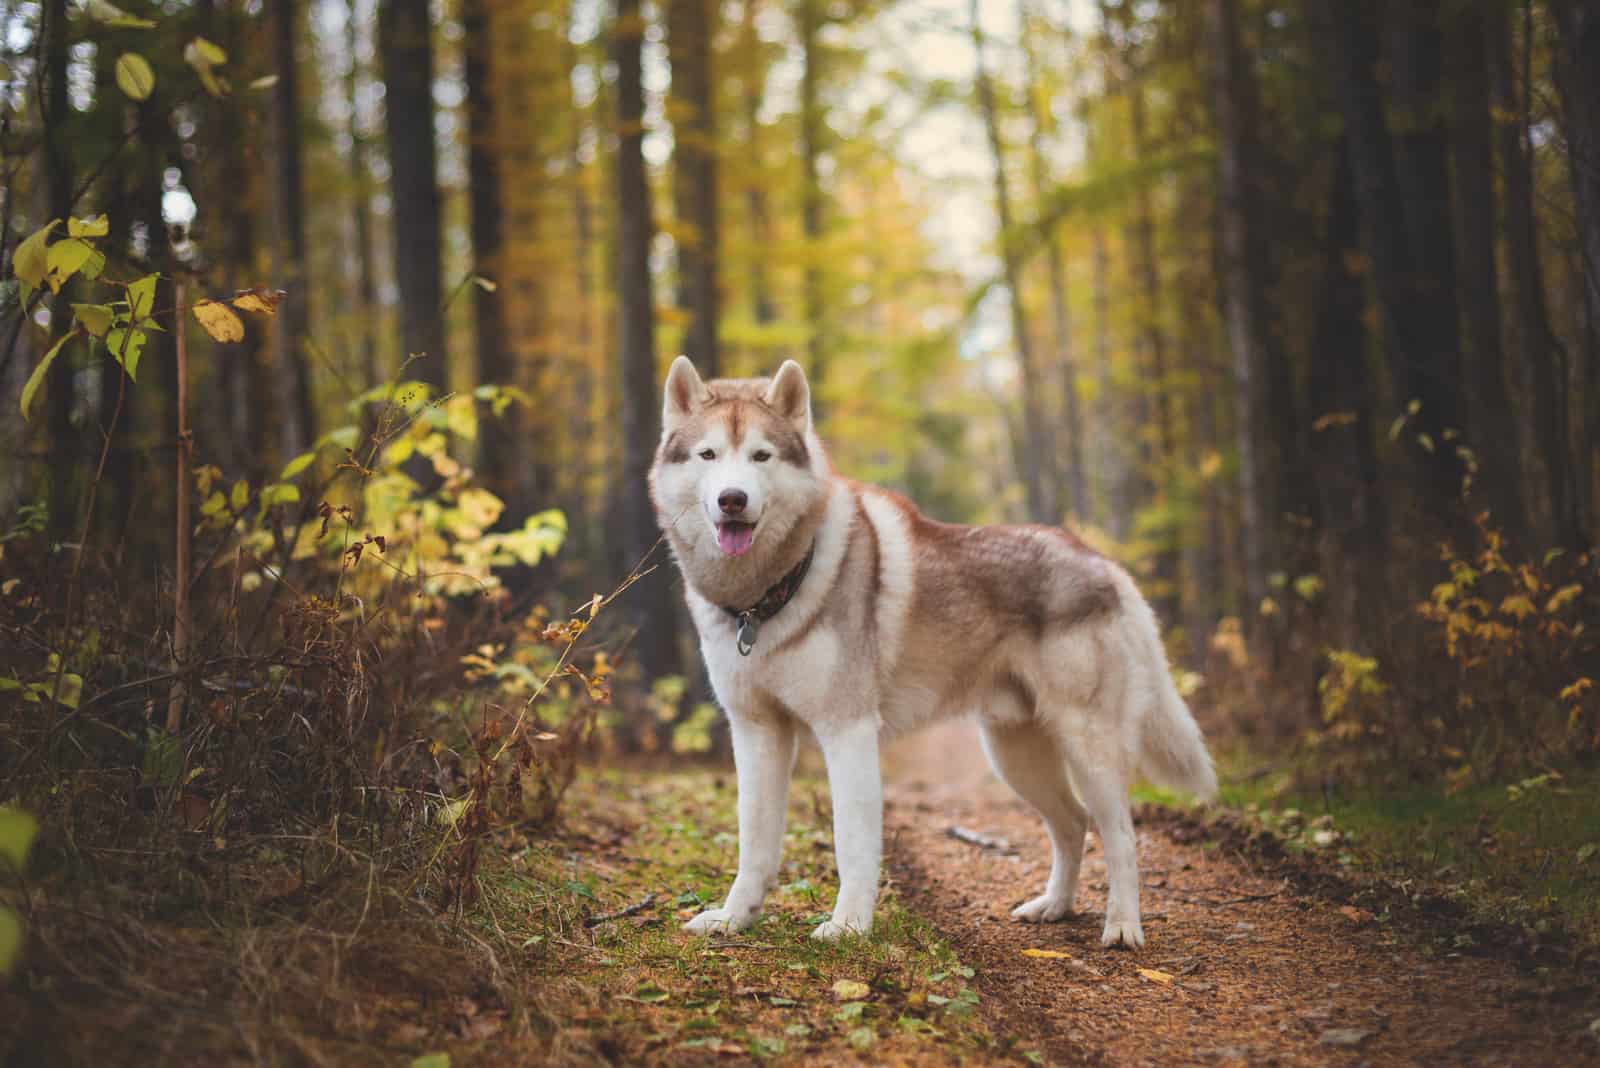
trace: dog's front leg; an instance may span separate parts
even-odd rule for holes
[[[839,727],[816,731],[827,766],[832,800],[836,857],[840,886],[832,918],[815,929],[812,936],[832,941],[847,933],[865,934],[870,930],[878,891],[882,845],[882,786],[878,750],[878,728],[875,716]]]
[[[750,717],[730,715],[729,722],[736,766],[739,848],[739,865],[736,879],[722,907],[703,911],[684,926],[693,933],[708,934],[743,930],[758,918],[766,893],[776,884],[785,829],[789,781],[795,753],[796,735],[793,721],[784,713],[764,713]]]

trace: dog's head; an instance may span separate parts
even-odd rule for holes
[[[825,464],[812,428],[809,385],[801,367],[787,360],[772,379],[703,381],[689,359],[679,356],[672,365],[665,384],[662,437],[651,475],[651,489],[659,520],[680,545],[704,559],[736,559],[781,545],[800,521],[813,512],[824,491]]]

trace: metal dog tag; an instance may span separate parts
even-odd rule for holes
[[[759,634],[759,624],[752,612],[740,613],[738,618],[737,643],[739,653],[744,656],[748,656],[752,650]]]

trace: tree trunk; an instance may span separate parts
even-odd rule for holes
[[[803,65],[800,93],[801,158],[802,166],[802,229],[805,245],[803,280],[804,309],[808,336],[807,345],[808,375],[811,381],[814,416],[820,420],[825,407],[821,399],[826,380],[829,343],[825,335],[824,306],[820,263],[823,222],[823,199],[819,173],[819,157],[822,150],[822,122],[818,92],[821,61],[819,35],[821,19],[819,6],[824,0],[799,0],[798,28]]]
[[[659,538],[647,490],[647,478],[659,432],[659,399],[654,342],[654,301],[649,255],[653,234],[649,183],[642,151],[644,120],[641,50],[645,27],[639,0],[617,0],[611,50],[617,71],[616,246],[619,325],[622,468],[620,507],[624,549],[630,566],[645,564]],[[647,681],[679,669],[666,567],[660,567],[635,586],[631,598],[638,627],[633,652]]]
[[[260,160],[260,115],[236,94],[212,103],[217,128],[210,142],[217,161],[211,176],[215,187],[198,191],[201,209],[198,220],[213,229],[201,232],[202,244],[221,265],[224,291],[229,292],[272,281],[257,275],[256,218],[264,183],[251,159]],[[219,364],[220,396],[217,406],[222,433],[224,466],[237,476],[258,480],[265,474],[267,424],[275,421],[263,408],[263,399],[274,396],[271,376],[263,363],[263,349],[277,325],[246,315],[244,341]],[[205,36],[221,45],[231,56],[245,56],[262,43],[251,21],[225,3],[220,10],[211,5],[210,25],[203,23]],[[122,398],[125,410],[132,396],[131,391]]]
[[[1024,488],[1029,519],[1033,522],[1055,524],[1061,519],[1053,499],[1054,480],[1051,450],[1042,411],[1041,380],[1035,360],[1024,300],[1021,259],[1013,229],[1009,188],[995,91],[986,66],[984,37],[978,19],[978,0],[971,0],[969,11],[970,31],[976,56],[976,92],[985,127],[993,168],[993,189],[998,221],[1000,250],[1010,302],[1011,327],[1019,365],[1023,427],[1016,460]]]
[[[1150,485],[1158,502],[1171,505],[1177,464],[1171,383],[1167,374],[1167,350],[1163,319],[1164,298],[1156,247],[1155,207],[1149,183],[1140,183],[1136,196],[1131,246],[1137,251],[1137,285],[1142,291],[1144,305],[1141,317],[1140,346],[1145,357],[1149,385],[1153,385],[1156,431],[1155,450],[1149,468]],[[1180,564],[1176,528],[1170,524],[1158,532],[1158,543],[1155,550],[1155,585],[1151,599],[1162,619],[1177,621],[1181,587]],[[1143,86],[1136,81],[1129,85],[1130,133],[1135,160],[1149,157]],[[1141,392],[1140,404],[1143,409],[1148,392]]]
[[[394,269],[400,295],[400,340],[404,356],[423,355],[407,372],[407,376],[427,383],[442,393],[448,386],[448,362],[444,339],[441,279],[441,203],[437,184],[429,0],[381,0],[379,24],[383,73],[386,85],[385,118],[391,168]]]
[[[1087,519],[1089,506],[1083,459],[1083,437],[1082,418],[1073,346],[1065,267],[1056,226],[1052,224],[1044,237],[1051,300],[1053,335],[1056,351],[1056,369],[1062,384],[1062,416],[1067,436],[1064,496],[1073,516],[1081,522]],[[1039,71],[1029,23],[1027,0],[1018,0],[1018,20],[1024,53],[1029,109],[1029,149],[1032,192],[1036,204],[1043,205],[1048,183],[1043,143],[1045,117],[1041,112],[1038,88]]]
[[[1430,437],[1434,447],[1423,446],[1436,474],[1430,490],[1446,508],[1455,504],[1461,487],[1462,466],[1454,446],[1441,436],[1449,429],[1463,434],[1468,428],[1461,386],[1462,376],[1460,322],[1456,294],[1456,261],[1450,215],[1449,142],[1442,68],[1443,41],[1439,0],[1404,0],[1392,25],[1389,63],[1392,79],[1392,108],[1399,184],[1405,225],[1403,233],[1410,243],[1412,309],[1424,342],[1407,360],[1412,373],[1411,397],[1422,401],[1424,413],[1420,429]]]
[[[1130,526],[1133,506],[1131,488],[1131,461],[1125,450],[1125,435],[1129,428],[1121,425],[1120,406],[1113,384],[1109,284],[1110,264],[1104,229],[1097,226],[1091,233],[1092,295],[1096,360],[1097,392],[1095,437],[1099,443],[1098,468],[1100,487],[1097,521],[1103,524],[1117,540],[1126,539]]]
[[[496,102],[491,71],[491,39],[494,23],[490,13],[490,0],[463,0],[461,9],[467,118],[468,172],[473,271],[479,277],[501,282],[503,216],[499,159],[496,143]],[[487,487],[507,503],[504,523],[518,528],[533,504],[521,497],[518,474],[524,463],[518,448],[517,406],[482,422],[478,463]],[[473,285],[475,380],[478,384],[515,385],[515,356],[506,342],[499,293]]]
[[[1276,519],[1265,445],[1268,438],[1267,377],[1269,365],[1285,360],[1276,344],[1269,304],[1270,266],[1265,222],[1260,214],[1261,191],[1255,186],[1264,170],[1256,134],[1259,124],[1258,94],[1253,71],[1239,39],[1237,10],[1233,0],[1209,0],[1206,11],[1217,114],[1220,260],[1228,335],[1231,351],[1234,444],[1238,459],[1239,511],[1238,526],[1249,622],[1267,594],[1267,575],[1276,562]]]
[[[766,190],[759,113],[765,93],[766,67],[762,60],[761,43],[756,22],[758,0],[745,0],[741,47],[745,60],[743,93],[745,104],[745,150],[754,175],[745,188],[745,203],[754,251],[749,264],[752,318],[759,325],[771,324],[777,317],[767,270],[767,250],[770,246],[772,230]]]
[[[1555,77],[1561,97],[1582,257],[1584,310],[1582,340],[1585,353],[1579,436],[1582,447],[1578,457],[1571,522],[1579,546],[1596,523],[1592,499],[1596,445],[1594,432],[1600,400],[1600,4],[1593,0],[1551,0],[1559,32]]]
[[[1448,527],[1459,525],[1462,464],[1442,432],[1462,427],[1457,381],[1459,344],[1448,217],[1448,183],[1438,122],[1428,118],[1437,101],[1427,91],[1437,89],[1437,26],[1430,31],[1412,11],[1393,62],[1408,69],[1396,73],[1400,111],[1407,125],[1407,178],[1403,190],[1377,75],[1377,13],[1371,0],[1354,0],[1347,4],[1319,7],[1318,37],[1332,43],[1333,80],[1345,120],[1377,303],[1392,377],[1404,398],[1421,404],[1403,432],[1420,476],[1417,491],[1420,516]],[[1426,259],[1418,260],[1418,243],[1427,243]]]
[[[1526,514],[1520,491],[1521,456],[1519,423],[1512,408],[1504,362],[1496,254],[1496,211],[1486,35],[1490,22],[1485,6],[1467,3],[1454,12],[1449,25],[1449,40],[1452,125],[1451,181],[1454,191],[1454,223],[1459,265],[1459,293],[1466,331],[1468,421],[1477,429],[1469,444],[1480,463],[1479,482],[1485,492],[1494,523],[1520,544],[1527,536]]]
[[[667,11],[671,74],[671,112],[675,139],[673,187],[677,231],[678,305],[687,317],[682,349],[705,377],[720,377],[718,262],[719,257],[717,175],[711,51],[716,22],[715,0],[668,0]]]
[[[357,0],[347,0],[347,46],[350,64],[346,82],[347,105],[350,109],[349,130],[351,144],[348,165],[351,183],[355,272],[355,290],[362,377],[361,388],[373,388],[380,380],[375,319],[378,311],[377,290],[374,271],[371,208],[371,182],[360,97],[361,63],[359,57],[358,9]]]
[[[295,50],[298,22],[295,0],[270,0],[274,57],[277,79],[274,89],[273,122],[274,179],[272,185],[274,221],[277,232],[274,283],[289,293],[273,324],[272,341],[274,395],[280,461],[304,452],[316,434],[305,348],[309,327],[309,306],[312,289],[306,240],[299,129],[298,86]]]
[[[73,202],[73,156],[67,88],[69,54],[66,0],[46,0],[43,11],[43,141],[46,217],[61,221],[60,230],[64,233]],[[53,539],[64,542],[76,537],[78,499],[76,474],[81,470],[80,441],[71,420],[75,387],[74,352],[62,351],[46,375],[48,426],[51,457],[49,483],[49,517]],[[51,345],[66,333],[72,320],[70,284],[50,300]]]
[[[1321,298],[1315,313],[1309,392],[1317,406],[1312,412],[1312,478],[1319,495],[1321,574],[1339,577],[1327,591],[1337,639],[1342,646],[1366,647],[1363,635],[1376,616],[1372,599],[1375,562],[1382,559],[1385,522],[1375,446],[1363,280],[1351,268],[1359,259],[1361,223],[1348,146],[1341,140],[1331,183],[1324,235]]]
[[[1516,71],[1511,52],[1512,33],[1503,12],[1491,6],[1486,37],[1494,114],[1496,118],[1504,195],[1507,278],[1511,294],[1512,336],[1517,346],[1522,389],[1532,403],[1531,433],[1551,517],[1550,541],[1575,550],[1581,548],[1569,451],[1564,391],[1566,354],[1549,321],[1535,212],[1527,95],[1518,93]]]

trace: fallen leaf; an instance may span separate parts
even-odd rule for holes
[[[1156,969],[1138,968],[1138,974],[1148,980],[1164,985],[1172,983],[1174,976],[1170,974]]]
[[[1318,1041],[1320,1045],[1337,1047],[1352,1047],[1358,1045],[1370,1036],[1371,1032],[1366,1030],[1354,1028],[1334,1028],[1323,1032],[1319,1037]]]
[[[1357,925],[1362,925],[1372,920],[1372,913],[1353,906],[1345,905],[1338,909],[1339,913]]]
[[[841,1001],[855,1001],[866,998],[870,994],[870,989],[866,983],[853,980],[842,979],[833,983],[832,990],[836,998]]]
[[[1021,950],[1021,954],[1028,957],[1044,959],[1071,959],[1071,954],[1055,950],[1032,948]]]

